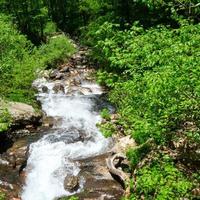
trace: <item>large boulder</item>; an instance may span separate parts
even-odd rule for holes
[[[122,187],[111,175],[108,168],[106,163],[106,159],[111,155],[111,153],[107,153],[102,155],[101,155],[90,158],[80,160],[80,171],[78,176],[83,178],[84,182],[84,189],[80,191],[81,192],[76,194],[81,200],[84,199],[96,200],[99,199],[108,199],[112,200],[121,199],[124,193],[124,191]]]
[[[31,106],[23,103],[13,102],[9,102],[7,105],[7,107],[8,111],[11,116],[12,120],[12,125],[15,126],[22,126],[22,127],[30,124],[34,124],[38,123],[41,117],[42,117],[42,113],[37,111]]]
[[[53,88],[53,91],[56,93],[65,93],[65,88],[63,84],[61,83],[56,83]]]

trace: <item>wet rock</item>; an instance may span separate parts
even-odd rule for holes
[[[74,91],[74,95],[85,95],[80,91]]]
[[[65,93],[65,89],[63,85],[59,83],[56,83],[53,88],[53,90],[55,93],[59,93],[60,92]]]
[[[106,158],[111,154],[107,153],[102,155],[91,158],[89,158],[79,161],[81,170],[79,174],[79,176],[83,177],[83,178],[85,182],[83,191],[77,194],[80,200],[89,199],[109,199],[113,200],[120,199],[123,195],[124,191],[122,187],[118,182],[114,180],[109,171],[107,167],[106,160]]]
[[[9,163],[5,158],[0,155],[0,166],[8,166],[9,164]]]
[[[82,56],[80,54],[76,54],[74,58],[76,61],[82,61]]]
[[[14,154],[12,155],[8,155],[7,158],[9,165],[7,166],[14,168],[16,167],[16,158]]]
[[[1,181],[0,179],[0,187],[7,189],[11,189],[12,190],[13,189],[13,185],[8,183],[4,181]]]
[[[60,80],[64,78],[65,76],[65,74],[63,73],[58,73],[55,78],[55,79]]]
[[[55,123],[55,119],[52,117],[45,117],[43,120],[43,124],[41,124],[45,127],[53,127],[54,123]]]
[[[86,57],[83,57],[82,61],[82,65],[87,65],[88,63],[88,59],[87,61]]]
[[[73,192],[77,190],[79,186],[79,178],[77,176],[67,175],[64,181],[64,186],[65,190],[67,190],[71,192]]]
[[[61,73],[65,73],[70,72],[69,68],[70,67],[67,66],[63,67],[60,71]]]
[[[26,181],[27,175],[27,174],[26,170],[22,170],[19,174],[19,179],[20,183],[24,185]]]
[[[80,88],[80,90],[79,90],[82,94],[87,95],[88,95],[92,93],[92,90],[89,88]]]
[[[42,126],[45,127],[53,127],[54,125],[59,126],[62,124],[62,118],[61,117],[57,117],[45,116],[42,121],[43,121]]]
[[[6,152],[6,156],[9,163],[12,167],[18,169],[16,170],[20,170],[20,169],[26,162],[28,158],[28,151],[29,149],[25,141],[21,140],[23,141],[19,141],[15,143],[14,143],[13,147],[12,147]]]
[[[85,50],[81,50],[80,49],[79,54],[83,56],[84,54],[85,56],[86,52]]]
[[[41,89],[43,93],[48,93],[48,87],[46,86],[42,86],[42,88]]]
[[[30,131],[27,129],[18,129],[20,130],[16,130],[11,133],[16,136],[14,137],[16,138],[22,138],[22,137],[30,135]]]
[[[83,93],[82,92],[78,90],[73,88],[69,88],[66,93],[66,94],[70,96],[79,95],[83,95]]]
[[[40,70],[38,77],[40,77],[48,79],[49,77],[49,70],[42,70],[41,72]]]
[[[72,84],[76,86],[81,84],[81,77],[75,77],[72,82]]]
[[[56,69],[52,71],[49,75],[50,78],[52,79],[56,78],[57,74],[58,76],[59,71],[60,70]]]

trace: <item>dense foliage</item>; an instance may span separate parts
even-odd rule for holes
[[[170,145],[175,141],[179,141],[184,138],[186,145],[182,150],[189,153],[183,156],[189,164],[199,163],[199,153],[193,156],[195,149],[199,147],[199,131],[200,125],[199,112],[200,98],[199,87],[200,47],[199,43],[200,39],[200,24],[192,24],[184,20],[180,24],[179,28],[173,29],[162,25],[147,29],[136,23],[130,29],[122,30],[119,29],[120,25],[106,22],[99,26],[98,30],[91,29],[90,36],[97,36],[90,40],[94,44],[93,56],[99,63],[102,67],[97,74],[98,81],[110,88],[110,99],[116,106],[120,116],[115,125],[105,116],[108,122],[100,127],[107,137],[116,132],[118,125],[122,126],[125,134],[131,134],[138,144],[142,144],[152,137],[157,144],[167,146],[166,148],[175,148]],[[137,179],[136,194],[129,198],[134,199],[140,199],[142,195],[146,199],[179,199],[185,197],[191,198],[191,188],[199,184],[191,185],[189,179],[180,172],[172,162],[168,163],[161,155],[162,162],[153,163],[148,166],[138,170],[136,175]],[[134,170],[150,151],[147,147],[128,151],[128,156],[131,161]],[[188,123],[193,125],[188,128],[184,127]],[[195,168],[195,172],[199,173],[199,169]],[[180,185],[175,181],[179,180]]]
[[[102,49],[101,59],[106,69],[111,72],[124,74],[119,77],[119,81],[115,82],[115,76],[103,73],[99,73],[99,78],[101,82],[106,75],[105,81],[106,85],[115,87],[113,88],[110,98],[117,106],[122,116],[121,123],[125,124],[131,131],[135,139],[140,143],[145,142],[149,137],[153,137],[159,142],[163,142],[171,131],[179,128],[186,121],[198,122],[199,118],[199,82],[198,77],[200,62],[198,58],[200,50],[199,42],[200,38],[200,25],[188,25],[176,30],[169,30],[163,27],[152,29],[145,31],[141,28],[133,26],[131,30],[126,32],[120,31],[116,34],[104,40],[98,40],[97,49]]]
[[[91,47],[93,61],[100,67],[97,73],[97,80],[110,90],[109,95],[110,101],[116,106],[119,116],[114,124],[107,110],[102,111],[102,116],[107,122],[100,126],[106,137],[118,132],[118,128],[126,135],[131,135],[140,146],[136,149],[130,149],[127,154],[132,166],[132,171],[136,170],[137,183],[129,199],[170,199],[191,198],[191,190],[199,184],[190,184],[195,181],[186,172],[191,170],[198,174],[200,157],[198,153],[200,130],[200,84],[199,80],[200,72],[200,4],[198,0],[92,0],[60,0],[10,1],[0,0],[0,11],[5,14],[0,16],[0,52],[1,56],[0,63],[0,93],[2,98],[15,101],[20,101],[32,104],[34,91],[29,88],[35,76],[35,72],[37,68],[52,67],[65,58],[73,49],[65,36],[54,36],[55,32],[62,30],[74,35],[79,33],[81,42]],[[157,160],[150,159],[148,165],[139,168],[141,162],[149,156],[152,151],[158,152],[163,148],[170,152],[189,153],[180,158],[170,159],[171,155],[160,154]],[[0,129],[5,129],[10,119],[5,110],[1,110]],[[156,146],[153,150],[145,143],[152,139]],[[179,150],[175,146],[181,139],[185,144]],[[178,169],[176,163],[181,163],[184,170]],[[38,46],[34,46],[28,39]],[[9,14],[10,18],[4,16]],[[17,28],[24,34],[20,33]]]
[[[9,113],[5,107],[4,104],[3,106],[1,102],[0,109],[0,132],[4,132],[4,131],[8,130],[9,127],[11,122],[11,117]]]
[[[171,1],[163,0],[134,0],[136,1],[128,0],[80,0],[76,1],[68,0],[58,0],[54,1],[50,0],[40,0],[28,1],[20,0],[12,1],[0,0],[0,10],[7,14],[11,14],[14,22],[15,22],[23,33],[27,34],[30,39],[35,43],[45,40],[46,36],[44,30],[48,23],[55,22],[59,28],[70,33],[74,33],[84,29],[88,29],[88,24],[92,23],[94,26],[103,21],[111,21],[115,23],[119,23],[122,29],[126,26],[131,26],[133,22],[138,21],[145,27],[150,27],[160,23],[174,27],[179,26],[179,18],[183,18],[188,19],[196,23],[198,22],[200,17],[199,4],[198,0],[169,0]]]
[[[192,198],[191,192],[192,188],[197,187],[198,183],[191,185],[190,177],[185,174],[189,166],[193,165],[193,169],[198,174],[199,168],[194,167],[195,163],[198,165],[199,161],[199,154],[194,152],[199,148],[200,112],[199,114],[200,96],[199,90],[200,44],[199,5],[197,1],[148,1],[115,1],[111,7],[104,8],[105,13],[101,16],[96,15],[82,31],[83,38],[85,43],[93,48],[92,55],[93,60],[100,66],[97,76],[98,82],[110,88],[110,101],[115,105],[120,116],[114,124],[106,110],[102,110],[102,116],[107,122],[102,124],[100,128],[107,137],[118,132],[120,126],[120,134],[122,130],[125,135],[131,135],[141,147],[134,149],[130,149],[127,155],[130,160],[132,165],[132,169],[137,171],[136,175],[137,179],[136,190],[130,199],[178,199],[186,197]],[[163,158],[163,153],[160,157],[160,161],[149,161],[150,165],[138,168],[144,159],[148,159],[149,152],[152,152],[151,147],[144,144],[152,138],[158,146],[154,147],[153,151],[157,152],[161,145],[170,151],[178,151],[182,158],[177,158],[173,160],[169,161]],[[185,171],[181,172],[173,162],[183,162]],[[175,149],[174,144],[180,141],[184,141],[185,145],[179,149]],[[176,180],[180,180],[180,184],[176,184]],[[108,14],[108,9],[113,10]],[[186,124],[190,124],[189,128]]]
[[[73,47],[65,36],[60,36],[50,39],[48,43],[41,46],[37,48],[33,46],[33,45],[25,36],[20,34],[9,22],[5,21],[4,16],[0,16],[0,44],[1,48],[0,71],[0,85],[1,83],[0,91],[1,97],[10,100],[31,103],[33,100],[34,91],[30,89],[32,82],[35,78],[36,73],[36,69],[40,69],[44,68],[49,65],[54,66],[55,68],[55,64],[65,58],[74,51]]]
[[[130,198],[131,200],[145,198],[145,199],[166,200],[174,200],[184,198],[189,198],[190,196],[189,192],[190,192],[194,183],[193,183],[189,180],[175,167],[173,163],[169,158],[170,157],[165,156],[163,157],[161,156],[157,158],[149,165],[144,167],[137,171],[136,177],[137,176],[138,177],[137,182],[137,183],[134,194]]]
[[[31,86],[33,81],[36,77],[36,71],[41,70],[47,67],[56,67],[56,64],[62,61],[74,52],[74,48],[65,35],[59,35],[53,38],[50,38],[47,43],[40,46],[36,47],[23,35],[16,29],[10,21],[10,18],[4,15],[0,15],[0,78],[0,99],[11,101],[17,101],[26,103],[36,105],[36,101],[34,96],[35,92]],[[10,122],[10,118],[6,110],[3,102],[0,102],[0,132],[6,130],[9,126]]]

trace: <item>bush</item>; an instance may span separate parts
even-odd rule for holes
[[[132,169],[133,168],[135,168],[140,161],[149,153],[151,149],[151,145],[149,143],[145,143],[141,145],[142,146],[137,147],[134,149],[129,149],[126,154],[127,154],[127,157],[130,161]]]
[[[0,133],[5,131],[9,128],[11,121],[11,117],[7,109],[5,108],[3,108],[5,107],[1,105],[0,108]]]
[[[119,31],[114,35],[104,40],[100,40],[95,48],[102,49],[101,60],[107,60],[108,65],[104,66],[109,73],[104,73],[104,79],[102,76],[100,81],[105,80],[105,84],[113,88],[111,92],[110,99],[117,107],[121,115],[121,121],[126,123],[128,128],[132,131],[132,134],[138,143],[144,143],[148,138],[152,137],[159,143],[165,142],[170,132],[176,130],[186,121],[193,121],[199,125],[199,94],[199,72],[200,60],[198,59],[200,48],[199,44],[200,34],[200,25],[185,25],[179,29],[173,30],[162,27],[152,29],[145,31],[140,27],[135,26],[130,30],[126,32]],[[109,76],[110,72],[119,77],[115,83],[112,78],[112,84],[108,84]]]
[[[57,27],[55,23],[51,21],[50,21],[46,23],[46,26],[45,26],[43,31],[45,36],[50,36],[56,33],[57,29]]]
[[[0,63],[0,97],[6,99],[10,101],[17,101],[32,104],[36,104],[34,96],[34,92],[31,88],[32,83],[36,76],[36,70],[45,68],[48,66],[53,66],[55,67],[57,63],[62,61],[69,55],[74,52],[74,48],[70,43],[68,38],[64,36],[60,36],[52,39],[46,44],[44,44],[38,48],[34,47],[32,43],[28,41],[26,37],[16,30],[14,26],[8,21],[8,17],[0,14],[0,56],[1,54]]]
[[[106,123],[98,125],[100,129],[100,130],[105,137],[111,137],[115,132],[116,134],[116,128],[112,122],[106,122]]]
[[[166,200],[172,200],[184,198],[191,198],[191,194],[190,193],[193,186],[193,183],[178,170],[168,156],[163,156],[162,154],[162,156],[157,159],[156,159],[148,166],[143,167],[139,170],[138,171],[136,175],[137,181],[135,193],[131,199],[140,199],[142,195],[145,199]]]
[[[45,67],[51,67],[55,68],[57,65],[57,64],[62,62],[66,59],[73,53],[75,52],[75,50],[74,48],[67,37],[64,35],[60,35],[50,38],[50,39],[47,44],[44,44],[36,51],[35,56],[39,63],[39,66],[44,68]]]
[[[108,109],[103,109],[100,114],[101,114],[101,117],[107,120],[110,120],[110,114]]]
[[[35,47],[26,37],[16,30],[13,24],[11,24],[8,17],[4,15],[0,15],[0,86],[0,99],[11,101],[15,101],[27,103],[37,107],[35,96],[35,91],[31,88],[33,80],[37,77],[36,71],[49,67],[55,67],[58,63],[62,62],[75,51],[73,46],[65,35],[61,35],[50,39],[48,43],[44,44],[39,47]],[[8,129],[10,123],[10,119],[4,105],[0,104],[0,132],[4,131]]]

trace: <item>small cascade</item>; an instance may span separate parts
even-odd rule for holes
[[[50,74],[50,78],[41,78],[35,81],[34,86],[39,90],[38,98],[47,117],[52,117],[58,120],[60,122],[54,124],[41,139],[36,142],[31,144],[29,150],[29,156],[26,169],[26,183],[23,188],[22,196],[22,200],[52,200],[59,197],[71,195],[81,190],[84,186],[84,178],[80,178],[79,183],[79,188],[75,191],[67,191],[64,186],[65,176],[77,176],[80,170],[78,160],[87,158],[104,153],[108,150],[110,141],[102,136],[96,125],[101,119],[96,103],[100,96],[103,92],[100,86],[87,77],[91,70],[86,68],[84,65],[80,66],[81,62],[77,55],[74,59],[79,65],[76,62],[74,67],[63,66],[55,75]]]

